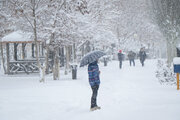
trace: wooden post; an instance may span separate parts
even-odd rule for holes
[[[26,43],[22,43],[22,59],[25,59],[25,49]]]
[[[177,90],[179,90],[179,73],[175,74],[177,75]]]
[[[32,57],[34,58],[35,57],[34,52],[34,48],[35,44],[33,42],[32,44]]]
[[[17,49],[18,43],[14,43],[14,60],[18,61],[17,60]]]
[[[10,58],[9,53],[9,43],[6,43],[6,50],[7,62],[7,74],[10,74],[10,69],[9,66],[10,68],[9,63],[10,59],[9,56]]]

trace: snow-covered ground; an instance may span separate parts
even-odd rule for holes
[[[0,120],[180,120],[180,91],[176,91],[176,86],[163,86],[159,84],[157,79],[155,78],[156,60],[146,60],[144,68],[140,64],[138,59],[135,67],[130,67],[128,61],[123,61],[123,69],[119,69],[118,61],[113,61],[109,63],[107,67],[104,67],[103,64],[100,64],[101,76],[101,83],[98,96],[98,104],[103,109],[92,112],[89,111],[90,106],[91,90],[88,81],[87,67],[82,68],[78,68],[78,80],[71,80],[71,74],[64,76],[66,75],[61,74],[61,79],[54,81],[51,76],[46,76],[46,83],[39,83],[38,79],[38,75],[15,75],[9,76],[1,75],[0,80]]]

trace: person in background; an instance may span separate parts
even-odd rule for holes
[[[122,50],[119,50],[118,56],[119,64],[119,68],[121,69],[122,68],[122,64],[123,58]]]
[[[128,53],[128,58],[130,63],[130,67],[132,62],[134,67],[135,65],[135,61],[134,60],[136,55],[135,52],[131,51]]]
[[[144,46],[143,48],[141,48],[139,53],[140,61],[142,65],[143,66],[144,66],[144,62],[146,58],[146,54]]]
[[[97,96],[100,83],[100,76],[99,78],[100,73],[99,68],[97,62],[98,64],[98,60],[96,61],[95,61],[89,64],[88,67],[89,82],[90,85],[92,90],[91,104],[90,111],[95,111],[93,110],[101,109],[97,104]]]

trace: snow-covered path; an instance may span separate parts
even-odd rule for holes
[[[135,67],[130,67],[128,61],[123,62],[123,69],[119,69],[117,61],[110,62],[106,68],[100,63],[101,77],[101,83],[98,96],[98,103],[103,109],[92,112],[89,111],[90,103],[91,91],[90,87],[88,83],[87,68],[78,68],[78,80],[71,80],[71,75],[66,76],[62,75],[61,80],[53,81],[51,77],[47,77],[46,83],[39,83],[37,76],[6,76],[0,76],[0,120],[69,120],[130,120],[180,120],[180,114],[179,116],[180,106],[180,91],[176,91],[176,86],[164,86],[160,85],[155,77],[156,61],[154,60],[146,60],[144,68],[140,64],[138,60]]]

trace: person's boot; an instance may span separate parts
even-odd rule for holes
[[[97,109],[101,109],[101,107],[99,106],[94,107]]]
[[[96,110],[96,107],[92,107],[94,108],[90,108],[90,111],[92,111]]]
[[[96,106],[91,108],[90,107],[90,111],[94,111],[102,108],[98,106]]]

